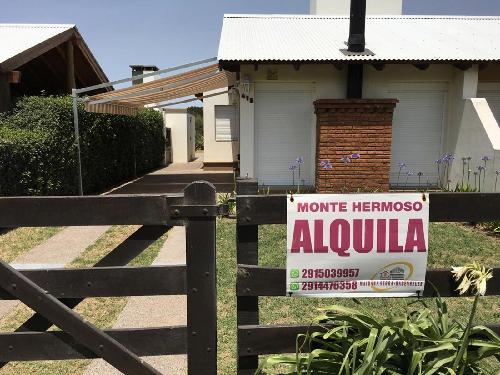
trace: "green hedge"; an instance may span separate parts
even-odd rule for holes
[[[77,193],[76,153],[74,143],[74,130],[71,97],[26,97],[19,100],[11,113],[0,115],[0,195],[72,195]],[[164,151],[163,123],[161,114],[153,110],[141,110],[136,117],[88,113],[79,105],[79,121],[81,138],[82,168],[84,190],[86,194],[98,192],[153,169],[161,165]]]

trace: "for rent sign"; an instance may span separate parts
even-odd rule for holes
[[[423,290],[427,263],[429,202],[428,194],[419,193],[401,194],[357,194],[335,195],[317,194],[288,196],[287,203],[287,292],[291,295],[350,297],[403,296],[416,296]]]

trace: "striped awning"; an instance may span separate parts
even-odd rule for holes
[[[90,112],[132,115],[137,114],[137,109],[146,105],[155,104],[178,98],[181,98],[217,89],[222,88],[226,88],[233,85],[235,81],[235,77],[234,73],[219,70],[218,64],[213,64],[208,66],[196,69],[179,74],[136,85],[130,87],[88,97],[85,103],[86,110]]]

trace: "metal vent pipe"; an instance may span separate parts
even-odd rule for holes
[[[366,10],[366,0],[351,0],[350,13],[350,23],[349,32],[348,47],[348,51],[353,52],[365,52],[365,32]]]

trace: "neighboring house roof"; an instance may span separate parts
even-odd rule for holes
[[[83,39],[75,25],[67,24],[4,24],[0,23],[0,72],[5,72],[14,70],[32,60],[72,38],[74,39],[76,45],[82,53],[101,82],[108,82],[108,79]]]
[[[383,61],[391,62],[414,61],[500,61],[500,17],[425,16],[369,16],[366,20],[366,46],[373,54],[354,54],[345,52],[349,31],[349,17],[345,16],[273,15],[225,15],[223,24],[218,54],[219,61],[257,62],[274,61]]]

